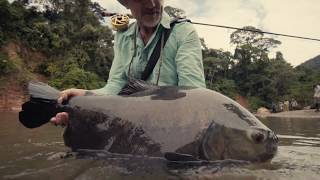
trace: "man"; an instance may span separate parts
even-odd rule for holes
[[[288,100],[285,100],[283,104],[284,104],[284,111],[289,111],[289,104],[290,104]]]
[[[316,86],[315,84],[314,90],[314,94],[315,108],[316,110],[314,111],[319,112],[319,107],[320,109],[319,105],[320,107],[320,84],[319,82]]]
[[[69,89],[62,92],[59,101],[61,102],[73,96],[85,95],[88,91],[97,94],[117,95],[120,91],[128,82],[129,77],[140,79],[146,65],[158,41],[161,40],[164,29],[170,29],[170,23],[172,19],[163,11],[163,0],[117,0],[123,5],[131,11],[132,15],[137,21],[130,25],[126,31],[116,33],[115,38],[114,53],[115,55],[106,86],[100,89],[90,91],[81,89]],[[146,81],[160,86],[165,85],[182,86],[205,87],[205,82],[203,70],[201,45],[197,34],[191,23],[186,22],[182,22],[177,24],[171,29],[171,33],[165,45],[158,61],[151,74]],[[58,113],[55,117],[50,120],[55,124],[67,124],[68,117],[67,113]]]
[[[291,100],[291,104],[290,102],[291,106],[291,110],[298,110],[299,109],[298,105],[299,106],[298,102],[293,98]]]
[[[271,109],[272,109],[272,113],[276,113],[277,112],[276,107],[276,103],[272,102]]]

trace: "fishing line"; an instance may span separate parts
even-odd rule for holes
[[[247,29],[230,26],[221,25],[213,24],[206,23],[194,22],[190,20],[191,23],[197,25],[213,27],[228,29],[230,29],[244,31],[259,33],[268,34],[273,35],[286,37],[300,39],[307,40],[316,41],[320,42],[320,39],[308,37],[293,35],[286,34],[273,32],[261,31],[262,30]],[[124,21],[123,23],[123,21],[120,23],[113,23],[116,21],[120,21],[124,19],[128,19],[127,24],[128,26],[129,22],[129,18],[132,19],[133,19],[132,15],[128,14],[120,14],[107,12],[103,12],[100,14],[104,17],[109,17],[110,15],[113,21],[112,26],[114,30],[117,30],[119,26],[119,30],[123,30]]]
[[[207,26],[222,28],[238,30],[245,31],[261,33],[265,34],[269,34],[274,35],[287,37],[300,39],[316,41],[320,41],[320,39],[313,38],[300,36],[284,34],[271,32],[264,31],[258,30],[245,29],[236,27],[220,25],[204,23],[194,22],[191,21],[192,24]]]

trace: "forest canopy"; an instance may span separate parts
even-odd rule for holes
[[[10,42],[19,42],[33,51],[44,53],[47,58],[38,64],[34,73],[39,73],[48,78],[49,84],[61,89],[74,87],[90,89],[97,88],[105,85],[113,58],[113,34],[111,29],[101,24],[101,17],[96,13],[102,9],[100,5],[89,0],[75,0],[51,1],[52,6],[44,11],[39,11],[35,8],[26,8],[25,1],[20,0],[10,3],[6,0],[0,0],[0,47],[4,46]],[[304,106],[312,104],[313,86],[320,78],[320,72],[302,66],[295,68],[289,64],[282,52],[278,52],[272,58],[269,51],[274,50],[282,43],[275,39],[265,36],[258,28],[247,26],[242,28],[256,31],[252,32],[240,30],[233,32],[230,37],[230,45],[235,47],[234,53],[220,49],[208,48],[205,43],[205,39],[201,39],[203,51],[203,57],[206,82],[208,88],[218,91],[232,98],[239,96],[247,98],[252,111],[262,106],[270,107],[273,102],[295,99]],[[8,60],[8,55],[0,52],[0,76],[5,77],[15,72],[17,64]],[[166,11],[172,16],[184,17],[184,10],[166,6]]]

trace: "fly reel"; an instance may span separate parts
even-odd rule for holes
[[[127,29],[129,24],[129,16],[120,14],[116,14],[118,15],[113,15],[111,18],[112,29],[116,31],[123,31]]]

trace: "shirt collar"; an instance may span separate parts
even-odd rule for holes
[[[160,25],[167,29],[170,29],[170,26],[171,18],[164,10],[162,16],[160,23]],[[137,23],[135,22],[133,23],[131,23],[128,28],[124,33],[124,35],[129,36],[130,36],[134,35],[136,26],[137,26]]]

